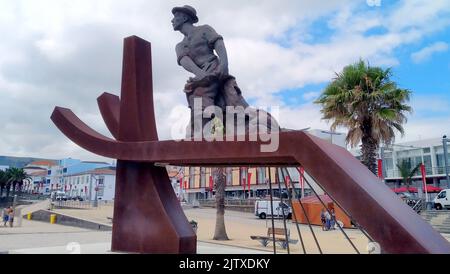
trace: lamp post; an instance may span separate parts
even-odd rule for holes
[[[91,176],[95,181],[95,185],[94,192],[95,190],[95,195],[93,203],[93,207],[98,207],[98,195],[97,197],[98,189],[98,181],[99,179],[93,174],[91,174]],[[89,199],[92,200],[92,179],[90,183],[89,195]]]
[[[326,134],[330,134],[330,141],[332,145],[333,143],[333,135],[342,135],[342,133],[338,133],[333,131],[328,131],[322,130],[321,132]]]
[[[450,188],[449,170],[448,157],[448,153],[447,144],[448,140],[446,135],[444,135],[442,141],[443,145],[444,159],[444,167],[446,176],[447,188]]]

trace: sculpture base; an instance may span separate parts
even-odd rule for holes
[[[196,235],[186,217],[174,192],[165,168],[156,166],[152,163],[146,163],[118,160],[116,175],[116,187],[111,250],[119,252],[146,253],[171,253],[176,254],[185,253],[189,254],[196,253]]]

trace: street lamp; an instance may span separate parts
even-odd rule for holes
[[[444,135],[442,141],[443,145],[444,159],[444,164],[445,172],[446,176],[447,188],[450,188],[449,170],[448,169],[449,166],[448,161],[448,153],[447,144],[448,140],[446,135]]]
[[[93,207],[98,207],[98,191],[99,187],[98,180],[99,180],[95,175],[91,174],[91,177],[96,181],[95,186],[95,195],[93,203]],[[92,191],[92,181],[91,179],[90,186],[89,199],[91,199]]]
[[[331,144],[333,144],[333,135],[342,135],[342,133],[340,133],[333,131],[328,131],[322,130],[321,132],[326,134],[330,134]]]

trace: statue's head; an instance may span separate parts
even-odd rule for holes
[[[173,12],[174,18],[171,20],[174,30],[179,30],[184,23],[193,23],[191,24],[198,22],[198,18],[196,14],[196,10],[192,7],[188,5],[185,5],[181,7],[176,7],[172,9],[172,14]]]

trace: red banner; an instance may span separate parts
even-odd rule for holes
[[[304,169],[301,165],[300,167],[296,169],[298,170],[300,176],[299,179],[300,184],[300,188],[303,189],[304,187]]]
[[[422,178],[424,190],[425,194],[427,192],[426,185],[426,174],[425,165],[423,164],[421,164],[420,167]]]
[[[290,187],[290,181],[289,176],[286,175],[285,178],[286,185],[289,190]]]
[[[251,180],[252,174],[250,171],[247,175],[248,175],[248,190],[250,191]]]
[[[210,191],[213,191],[213,177],[211,174],[209,177],[209,187]]]
[[[382,159],[378,159],[378,177],[381,179],[383,179],[383,170],[382,163]]]

